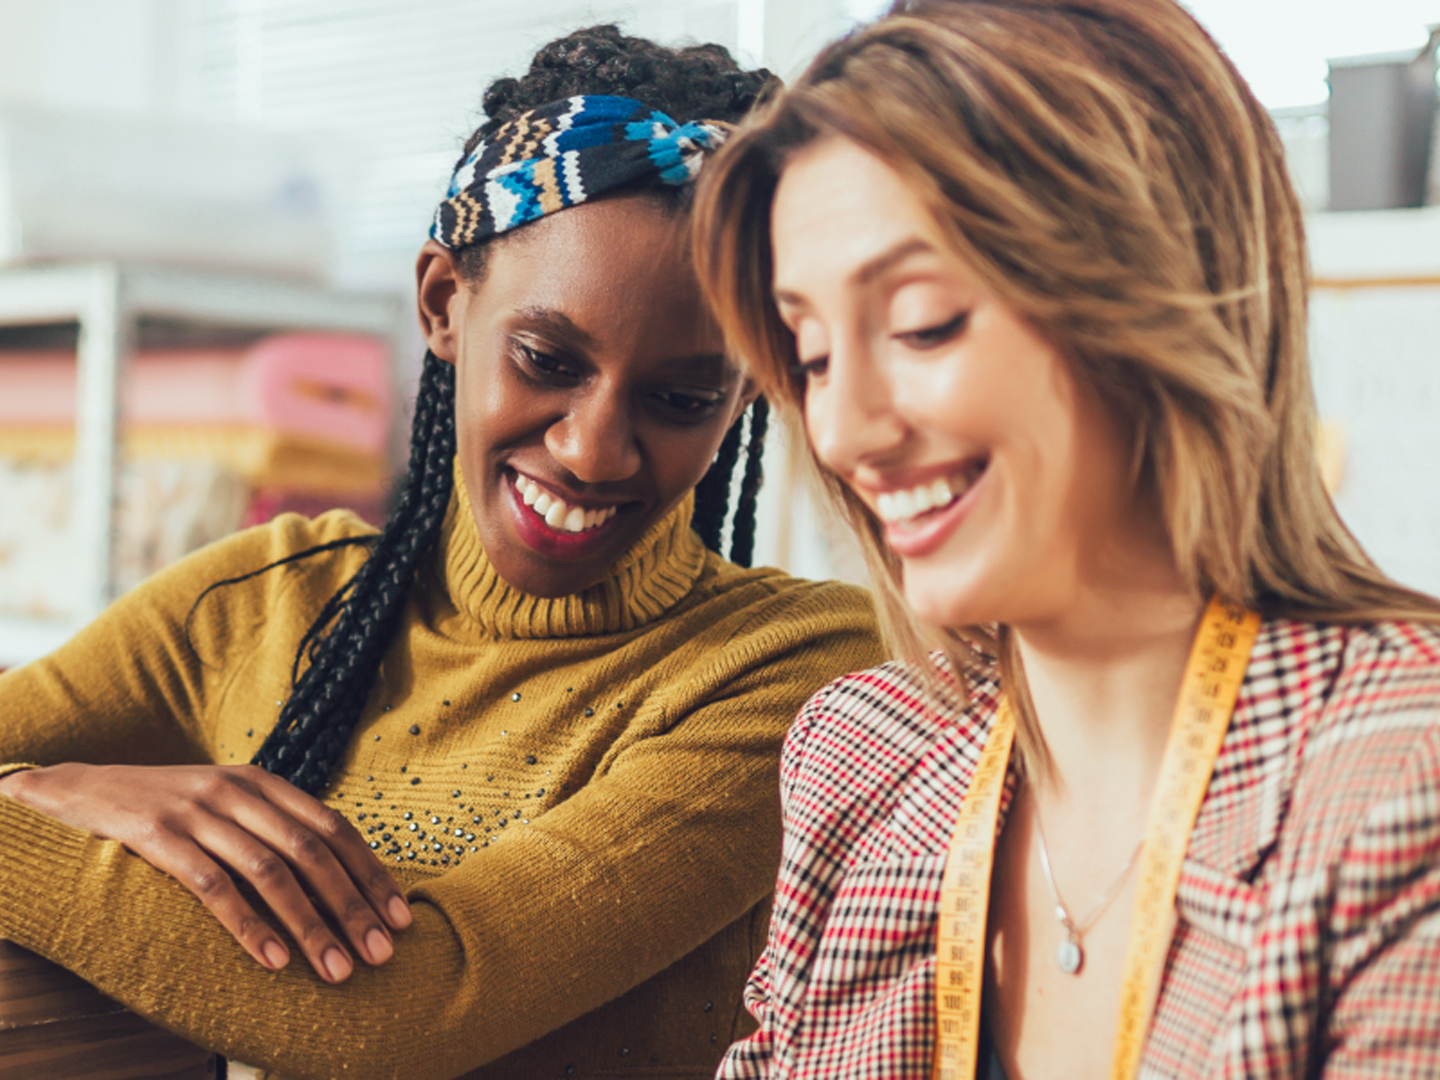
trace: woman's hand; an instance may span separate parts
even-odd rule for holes
[[[241,894],[231,873],[247,879],[302,949],[318,975],[337,984],[350,976],[354,962],[325,919],[332,918],[356,953],[373,966],[387,961],[394,951],[390,934],[411,924],[410,910],[398,887],[355,829],[343,816],[282,780],[255,766],[98,766],[72,763],[12,774],[0,780],[0,793],[103,839],[114,840],[190,889],[259,963],[273,971],[284,967],[291,957],[284,943]]]

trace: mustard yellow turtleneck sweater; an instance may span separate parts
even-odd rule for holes
[[[739,992],[762,944],[780,846],[775,765],[784,729],[806,697],[833,677],[880,662],[870,603],[859,589],[795,580],[773,570],[742,570],[707,552],[689,527],[690,501],[651,529],[601,583],[581,594],[550,600],[519,594],[497,576],[480,546],[462,484],[457,485],[436,559],[420,576],[363,718],[324,799],[355,822],[405,887],[415,915],[390,962],[331,987],[312,974],[297,947],[286,970],[271,974],[252,961],[185,888],[124,850],[0,796],[0,934],[69,968],[136,1011],[202,1045],[292,1077],[452,1077],[477,1068],[476,1077],[709,1076],[725,1046],[745,1031]],[[369,531],[357,518],[339,511],[311,521],[290,515],[202,550],[123,597],[57,654],[0,677],[0,762],[245,763],[276,721],[298,642],[323,603],[364,560],[364,547],[325,552],[213,592],[190,613],[205,587],[323,542]]]

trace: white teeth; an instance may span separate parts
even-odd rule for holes
[[[602,525],[613,517],[617,511],[614,506],[590,510],[571,506],[547,492],[536,483],[526,477],[517,475],[514,484],[524,504],[534,510],[553,529],[574,533],[582,532]]]
[[[876,499],[876,511],[881,520],[887,523],[896,523],[917,517],[934,509],[948,505],[974,481],[958,477],[953,481],[943,477],[911,489],[881,493]]]

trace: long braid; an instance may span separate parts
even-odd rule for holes
[[[736,420],[727,432],[715,459],[695,490],[695,507],[692,526],[707,548],[723,555],[721,543],[742,442],[745,442],[745,461],[740,493],[731,527],[730,561],[749,567],[753,553],[757,494],[763,481],[762,459],[768,420],[768,405],[763,397],[757,399],[749,409],[748,438],[745,438],[745,414]]]
[[[732,473],[739,454],[742,436],[743,415],[733,423],[725,435],[714,461],[695,488],[695,507],[691,526],[709,550],[720,553],[722,532],[728,508]]]
[[[743,479],[732,527],[729,560],[741,566],[749,567],[752,561],[755,533],[757,496],[763,480],[763,457],[768,421],[768,405],[764,397],[758,397],[751,408]]]
[[[427,352],[416,405],[409,470],[395,511],[362,567],[324,606],[297,648],[290,696],[281,709],[279,721],[253,758],[254,762],[313,795],[322,791],[365,706],[394,633],[419,563],[435,546],[450,500],[456,444],[454,415],[455,367]]]

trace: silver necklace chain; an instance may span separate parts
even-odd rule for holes
[[[1067,936],[1057,949],[1056,963],[1065,974],[1078,975],[1084,963],[1083,937],[1108,908],[1120,891],[1144,844],[1144,837],[1140,840],[1109,889],[1084,920],[1077,922],[1073,920],[1059,893],[1050,863],[1038,798],[1035,801],[1035,817],[1040,845],[1041,864],[1046,881],[1055,903],[1055,916]]]

